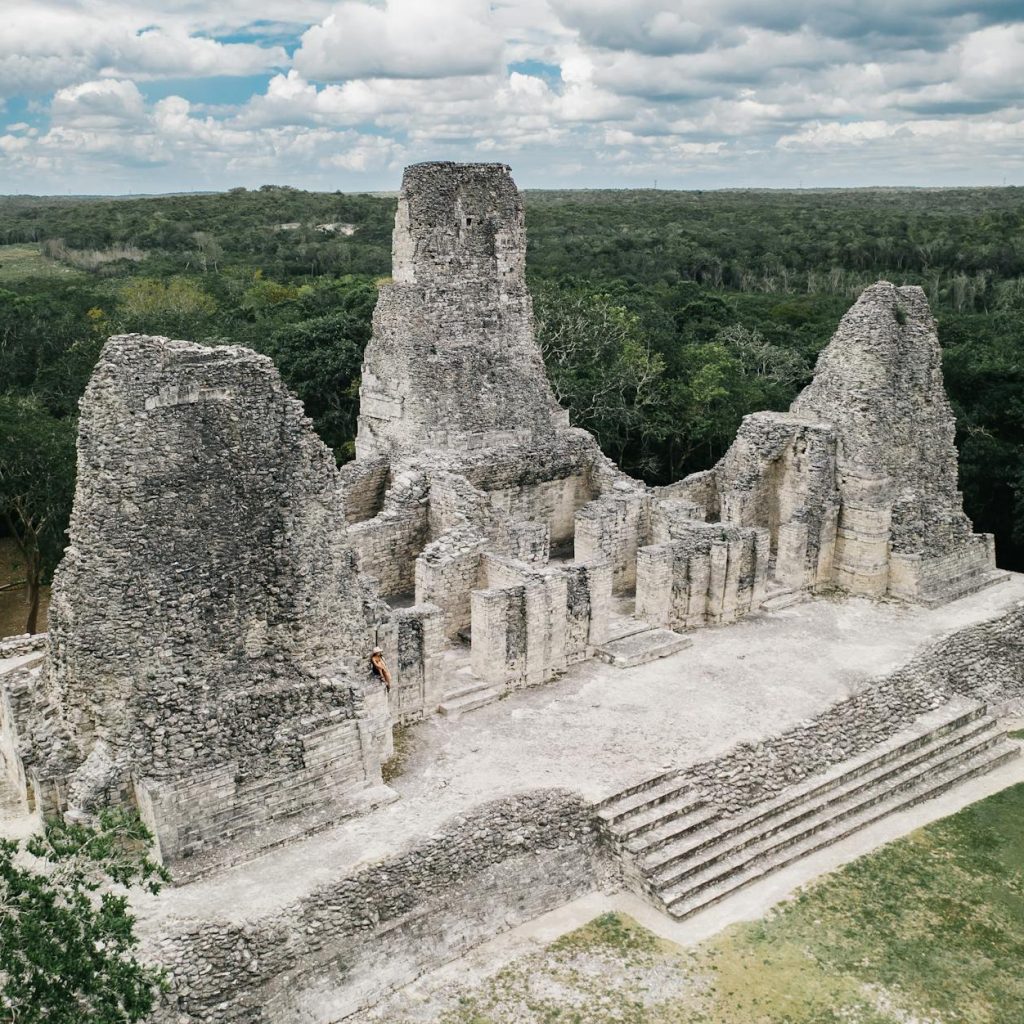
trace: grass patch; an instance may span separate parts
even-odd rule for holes
[[[49,277],[64,277],[76,275],[78,272],[44,256],[39,246],[32,244],[0,245],[0,284],[16,282],[30,278]]]
[[[1024,729],[1019,729],[1008,732],[1008,737],[1015,740],[1024,740]]]
[[[759,921],[735,926],[690,951],[663,941],[624,915],[605,914],[534,955],[511,964],[486,982],[464,989],[437,1017],[438,1024],[756,1024],[1021,1024],[1024,1010],[1024,784],[1010,788],[862,858],[816,883]],[[404,1020],[399,1012],[387,1018],[393,1024]]]

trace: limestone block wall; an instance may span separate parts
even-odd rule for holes
[[[889,585],[890,539],[892,517],[893,485],[889,477],[844,468],[839,477],[843,498],[837,526],[833,565],[833,579],[837,585],[851,593],[874,597],[884,596]]]
[[[25,766],[25,759],[31,748],[24,741],[18,727],[18,722],[27,723],[32,715],[32,679],[29,671],[24,669],[0,675],[0,767],[3,771],[3,775],[25,809],[32,810],[33,801]]]
[[[384,510],[372,518],[349,527],[347,537],[355,556],[359,572],[376,580],[380,595],[385,598],[408,594],[414,591],[416,560],[427,544],[429,536],[427,507],[414,499],[409,501],[389,500]]]
[[[489,683],[513,688],[545,682],[570,665],[585,659],[606,636],[611,593],[611,568],[605,563],[581,564],[544,568],[488,554],[484,559],[484,579],[488,586],[471,594],[472,632],[471,667],[475,676]]]
[[[81,757],[49,698],[45,682],[48,669],[43,654],[26,650],[27,657],[14,667],[0,673],[0,770],[23,811],[43,818],[59,816],[66,803],[67,777],[81,763]]]
[[[613,567],[613,591],[619,594],[635,588],[637,550],[649,540],[651,497],[643,490],[616,490],[582,507],[576,514],[574,545],[574,552],[576,561],[608,561]]]
[[[551,539],[548,524],[527,521],[509,523],[506,533],[510,557],[520,561],[542,565],[547,564],[550,558]]]
[[[996,569],[995,542],[992,534],[974,534],[963,543],[944,554],[930,557],[918,554],[890,554],[888,569],[888,590],[892,595],[906,600],[931,606],[944,603],[948,600],[951,591],[955,593],[960,587],[959,581],[976,577],[980,570],[991,572]]]
[[[327,810],[347,785],[372,785],[364,767],[381,753],[364,748],[357,768],[341,739],[314,743],[312,736],[334,736],[339,720],[359,720],[364,699],[360,684],[363,659],[373,632],[372,594],[362,584],[346,537],[343,487],[333,458],[267,358],[237,346],[214,348],[161,338],[131,335],[112,338],[104,348],[81,404],[77,484],[68,549],[54,579],[45,691],[80,760],[66,786],[72,809],[87,811],[134,780],[153,795],[150,804],[170,857],[191,848],[192,839],[172,839],[180,824],[174,802],[154,795],[200,789],[187,812],[200,842],[212,844],[233,834],[233,820],[250,814],[249,792],[259,787],[295,796],[253,807],[248,823],[301,810],[306,781]],[[231,783],[203,789],[202,780],[216,777]],[[359,727],[360,743],[383,733]]]
[[[563,568],[567,581],[566,660],[569,665],[592,656],[594,648],[606,641],[608,636],[612,594],[613,570],[608,562],[571,563]]]
[[[717,521],[720,516],[720,511],[716,472],[712,469],[694,473],[669,485],[652,489],[652,493],[659,502],[673,502],[677,501],[693,506],[697,512],[696,518],[708,521]],[[668,538],[664,537],[655,537],[654,542],[659,543]]]
[[[599,850],[588,805],[571,793],[549,790],[496,800],[450,820],[436,835],[421,838],[385,861],[339,875],[295,903],[240,924],[229,920],[169,921],[165,931],[146,936],[146,952],[171,970],[171,990],[154,1019],[155,1024],[287,1024],[309,1019],[308,1012],[328,995],[333,1014],[340,1018],[374,1002],[394,988],[459,955],[486,938],[565,903],[608,880],[611,869]]]
[[[760,412],[745,417],[734,443],[715,469],[721,522],[744,526],[761,526],[768,529],[775,562],[775,578],[795,588],[813,587],[831,582],[833,553],[839,509],[839,495],[836,484],[836,434],[829,424],[784,413]]]
[[[686,534],[681,525],[677,527],[677,540],[641,548],[638,552],[636,584],[636,617],[655,625],[675,629],[694,628],[706,625],[733,622],[758,608],[764,599],[770,558],[768,530],[730,527],[713,524],[691,523]]]
[[[356,452],[360,457],[375,452],[500,447],[539,435],[551,435],[568,424],[567,413],[558,406],[548,384],[532,326],[532,305],[525,281],[526,243],[522,200],[506,165],[431,163],[405,169],[394,228],[392,282],[380,289],[371,340],[364,355]]]
[[[494,541],[498,537],[505,521],[500,515],[496,514],[487,494],[476,486],[464,475],[449,468],[446,462],[436,464],[432,462],[429,471],[429,514],[430,536],[432,540],[460,527],[471,526]]]
[[[704,508],[687,498],[661,497],[656,492],[651,503],[651,544],[662,544],[690,536],[690,527],[695,522],[705,522]]]
[[[471,613],[473,634],[471,648],[471,669],[475,677],[491,685],[513,687],[524,685],[528,677],[527,656],[527,607],[526,586],[520,585],[473,590],[471,596]]]
[[[916,717],[939,708],[956,694],[985,701],[998,714],[1001,708],[1024,709],[1024,601],[1009,611],[985,622],[957,631],[924,648],[905,665],[887,676],[868,681],[857,693],[810,720],[763,742],[741,744],[724,756],[689,767],[682,773],[719,805],[731,813],[740,812],[794,784],[872,748],[911,724]]]
[[[403,724],[421,719],[429,709],[435,708],[441,697],[441,655],[445,640],[443,611],[438,605],[424,604],[405,609],[394,610],[389,621],[378,628],[377,644],[381,646],[392,676],[391,713],[393,720]]]
[[[492,588],[482,593],[493,596],[495,587],[508,591],[503,630],[486,630],[482,636],[473,638],[471,661],[474,674],[492,683],[502,682],[510,687],[539,684],[567,665],[566,648],[568,598],[568,583],[565,573],[535,571],[522,564],[488,556],[485,560],[485,578]],[[473,611],[479,604],[474,597]]]
[[[47,633],[21,634],[0,639],[0,660],[16,657],[44,650],[47,643]]]
[[[996,577],[993,553],[983,538],[974,539],[957,487],[955,423],[943,385],[937,331],[922,289],[880,282],[862,292],[819,357],[813,379],[785,413],[761,412],[745,417],[732,447],[713,469],[657,491],[656,499],[689,502],[705,520],[767,528],[771,536],[774,578],[795,589],[837,586],[852,593],[881,598],[886,593],[927,604],[941,603],[986,585]]]
[[[1021,713],[1024,709],[1024,602],[1019,602],[1006,613],[949,635],[929,646],[893,675],[897,683],[908,687],[914,680],[920,680],[937,689],[985,701],[997,712],[1004,708]]]
[[[642,485],[630,481],[604,457],[593,438],[583,430],[566,429],[554,435],[500,448],[446,454],[445,461],[450,470],[464,476],[480,494],[484,495],[494,514],[504,522],[533,522],[547,524],[552,544],[563,545],[573,538],[575,513],[584,505],[621,481],[627,481],[631,489],[642,489]]]
[[[374,781],[379,781],[380,757],[375,765],[365,764],[365,750],[358,720],[339,716],[333,724],[322,724],[300,735],[303,764],[281,776],[249,776],[240,780],[235,765],[224,765],[189,778],[165,782],[141,779],[135,786],[139,809],[156,836],[157,850],[163,861],[174,863],[203,854],[209,854],[279,818],[309,815],[325,808],[325,795],[330,794],[329,812],[324,821],[340,820],[345,814],[346,796],[355,797]]]
[[[840,468],[852,467],[859,475],[889,478],[893,483],[891,541],[894,552],[940,553],[958,545],[972,532],[957,487],[957,460],[954,442],[955,420],[944,388],[936,327],[923,290],[915,286],[897,287],[883,281],[866,289],[842,319],[833,339],[820,353],[813,380],[792,404],[794,413],[813,415],[834,424],[840,437]]]
[[[417,605],[434,604],[443,609],[443,627],[445,636],[452,639],[469,626],[471,621],[470,594],[480,583],[482,571],[482,556],[488,545],[487,538],[473,526],[463,526],[451,530],[427,546],[415,562],[415,600]]]
[[[551,542],[557,545],[573,540],[576,512],[593,497],[592,485],[586,474],[581,472],[574,475],[540,482],[519,483],[489,492],[491,503],[511,519],[538,521],[547,526]]]
[[[341,467],[339,475],[342,486],[346,521],[350,524],[358,523],[372,518],[383,510],[386,494],[391,484],[391,467],[388,458],[378,455],[350,462]]]

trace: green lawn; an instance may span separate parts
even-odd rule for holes
[[[42,255],[38,245],[32,244],[15,244],[11,245],[0,245],[0,285],[34,277],[58,276],[63,277],[76,274],[75,270],[49,259]]]
[[[758,922],[733,927],[691,951],[666,943],[623,916],[607,914],[542,951],[516,962],[485,983],[462,990],[438,1015],[439,1024],[824,1024],[1021,1024],[1024,1020],[1024,785],[1017,785],[889,845],[824,878]]]

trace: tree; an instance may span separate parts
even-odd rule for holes
[[[321,439],[334,449],[339,462],[352,458],[359,403],[358,391],[362,358],[369,326],[366,322],[344,310],[281,326],[262,347],[273,359],[287,385],[301,400]]]
[[[194,339],[203,333],[217,308],[215,299],[192,279],[175,275],[165,282],[155,278],[141,277],[132,279],[122,287],[117,313],[124,330],[142,333],[167,333]]]
[[[63,552],[65,533],[73,497],[75,470],[75,426],[72,420],[54,418],[33,398],[0,396],[0,514],[24,561],[28,601],[26,633],[37,632],[41,587],[52,574]]]
[[[638,317],[606,295],[579,288],[568,291],[540,288],[535,299],[536,327],[549,378],[558,401],[569,409],[572,422],[593,432],[606,452],[622,465],[644,472],[654,472],[656,457],[649,446],[664,434],[663,360],[648,344]]]
[[[49,821],[43,832],[21,843],[0,839],[0,1020],[6,1024],[119,1024],[141,1020],[150,1013],[163,980],[163,971],[140,963],[133,954],[138,942],[126,893],[117,890],[137,883],[155,894],[170,876],[145,854],[152,837],[134,813],[119,809],[104,809],[95,825]]]

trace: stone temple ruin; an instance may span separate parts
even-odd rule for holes
[[[702,628],[761,618],[822,591],[935,607],[1011,578],[996,568],[992,537],[973,533],[958,491],[953,418],[943,387],[936,329],[921,289],[880,283],[866,290],[847,314],[790,411],[747,415],[730,450],[714,468],[656,489],[622,474],[554,400],[533,330],[522,200],[506,166],[432,163],[406,169],[395,222],[392,280],[381,288],[363,368],[356,459],[339,470],[268,359],[247,350],[133,335],[109,339],[81,404],[77,487],[68,548],[54,582],[47,647],[12,660],[0,680],[0,751],[10,784],[27,813],[87,816],[110,801],[136,805],[180,882],[219,871],[346,821],[401,820],[399,789],[382,782],[394,726],[477,709],[589,661],[640,685],[629,669],[665,657],[682,666]],[[746,882],[687,859],[770,817],[834,789],[847,795],[819,829],[826,839],[899,806],[1015,756],[978,700],[1024,698],[1024,604],[962,633],[783,734],[705,761],[659,767],[631,748],[632,776],[590,802],[567,790],[498,787],[493,803],[450,805],[461,815],[403,853],[392,873],[362,874],[363,855],[337,865],[331,881],[243,926],[223,920],[153,925],[153,952],[179,976],[168,1020],[299,1020],[293,981],[338,962],[349,1009],[371,998],[358,982],[381,948],[395,954],[394,985],[506,925],[509,905],[536,914],[615,876],[679,917]],[[367,654],[379,644],[395,677],[388,695],[368,669]],[[475,908],[455,940],[450,916],[464,898]],[[814,847],[807,829],[793,833],[791,857]],[[313,919],[327,940],[296,939]],[[230,965],[243,948],[248,981]]]

